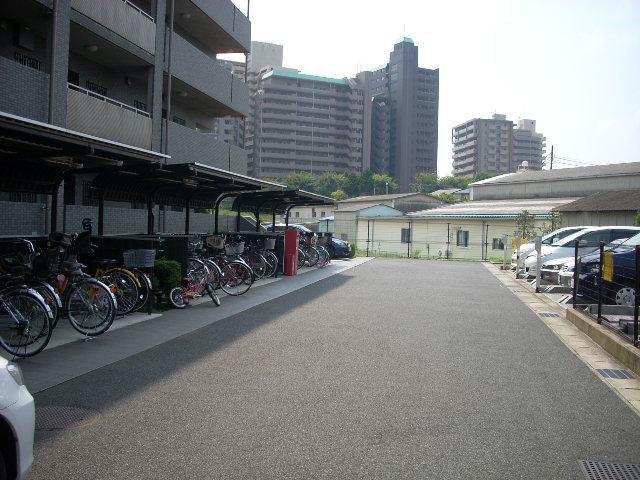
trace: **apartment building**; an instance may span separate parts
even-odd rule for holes
[[[362,84],[356,79],[340,79],[303,74],[294,69],[268,67],[262,68],[257,77],[254,99],[253,123],[248,126],[246,136],[250,156],[251,172],[253,176],[282,178],[292,173],[305,172],[320,174],[330,171],[337,172],[362,172],[363,106],[364,101]]]
[[[544,151],[544,137],[540,134],[535,132],[535,120],[524,119],[519,121],[517,126],[503,114],[494,114],[491,119],[485,119],[475,118],[453,128],[452,132],[453,154],[453,175],[470,177],[482,172],[491,172],[499,174],[515,172],[525,159],[529,162],[529,169],[540,170],[542,166],[542,158]]]
[[[365,161],[370,161],[368,167],[378,173],[388,173],[396,179],[401,192],[407,192],[417,173],[433,172],[437,171],[438,125],[439,83],[439,70],[418,67],[418,49],[411,38],[405,37],[394,45],[387,64],[371,71],[359,73],[358,77],[365,86],[365,98],[371,99],[370,112],[370,132],[365,139]]]
[[[251,42],[251,25],[247,17],[228,0],[55,0],[0,0],[0,110],[121,143],[170,155],[170,163],[196,162],[240,173],[247,174],[247,157],[244,149],[217,139],[213,132],[220,117],[243,117],[249,113],[249,90],[245,82],[220,65],[216,58],[221,53],[248,53]],[[87,186],[91,178],[77,175],[60,189],[60,203],[81,207],[95,206]],[[16,208],[20,202],[39,202],[43,200],[30,195],[8,198],[4,195],[1,200],[13,202],[2,207]]]

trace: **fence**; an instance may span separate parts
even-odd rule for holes
[[[639,346],[638,316],[640,308],[640,245],[625,245],[624,243],[608,250],[602,242],[595,253],[580,256],[580,249],[586,246],[576,241],[574,248],[574,263],[572,283],[572,298],[573,308],[583,310],[600,324],[607,326],[632,342],[635,346]]]

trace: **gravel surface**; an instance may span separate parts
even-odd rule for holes
[[[550,330],[479,263],[376,260],[35,395],[38,409],[54,415],[57,407],[84,413],[64,429],[37,431],[36,460],[29,479],[247,479],[318,478],[513,479],[583,479],[577,461],[587,459],[637,464],[640,459],[640,419],[552,334]],[[206,306],[175,315],[207,315]]]

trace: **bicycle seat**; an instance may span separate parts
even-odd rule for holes
[[[115,259],[97,259],[93,261],[92,262],[93,265],[99,267],[109,267],[118,265],[120,263]]]

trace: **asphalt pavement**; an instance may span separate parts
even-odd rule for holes
[[[306,479],[310,478],[515,479],[582,479],[579,460],[640,463],[640,419],[533,314],[481,264],[438,261],[374,260],[36,394],[39,415],[34,468],[28,479]],[[192,308],[188,315],[207,315],[206,305]]]

